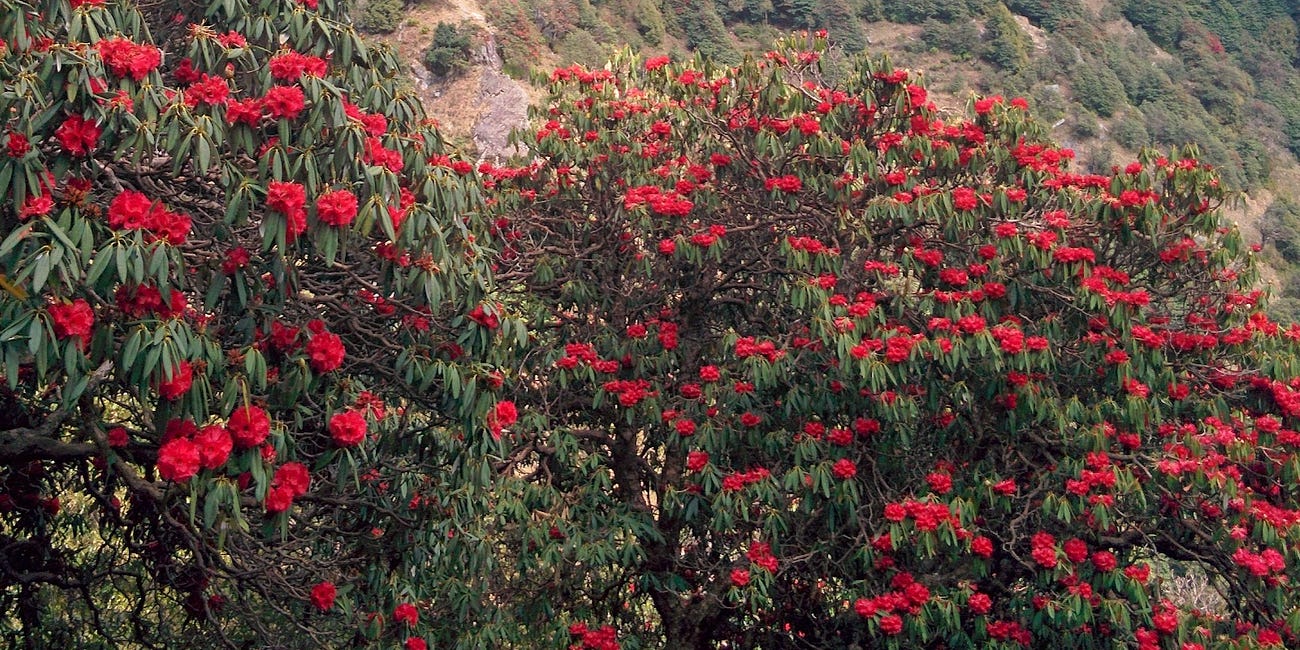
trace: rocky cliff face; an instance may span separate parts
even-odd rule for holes
[[[413,83],[423,99],[428,114],[438,120],[445,135],[460,147],[473,149],[481,159],[494,160],[506,158],[518,152],[507,143],[510,131],[527,125],[527,109],[531,100],[527,86],[503,73],[494,27],[490,24],[476,0],[449,0],[414,7],[399,29],[382,39],[392,45],[407,64]],[[433,29],[440,21],[452,24],[474,33],[475,47],[468,66],[462,71],[447,78],[437,78],[423,65],[423,50],[429,46]]]

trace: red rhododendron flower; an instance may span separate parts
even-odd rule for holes
[[[95,46],[107,69],[117,77],[130,77],[137,81],[143,80],[149,73],[161,64],[162,54],[158,48],[147,44],[137,44],[120,36],[98,40]]]
[[[340,337],[332,333],[323,331],[314,335],[307,343],[306,350],[311,366],[316,372],[325,373],[338,369],[342,364],[345,357],[345,349]]]
[[[676,431],[683,437],[693,436],[696,431],[696,423],[689,419],[683,418],[676,421],[675,426]]]
[[[284,50],[271,57],[268,65],[272,78],[283,81],[296,81],[302,75],[321,77],[325,75],[327,68],[325,60],[319,57],[306,55],[292,50]]]
[[[731,570],[730,576],[731,584],[735,587],[739,588],[744,587],[749,583],[750,577],[749,570],[738,568]]]
[[[187,361],[181,360],[171,373],[171,377],[162,379],[158,385],[158,395],[164,399],[174,400],[179,398],[188,392],[192,384],[192,365]]]
[[[199,450],[201,466],[205,469],[217,469],[226,462],[233,447],[233,440],[228,430],[224,426],[214,424],[206,426],[199,430],[194,440]]]
[[[55,131],[55,135],[64,151],[74,156],[84,156],[89,154],[96,146],[102,130],[94,121],[87,120],[80,115],[75,114],[68,117]]]
[[[788,175],[780,177],[765,179],[765,187],[768,191],[777,190],[786,193],[796,193],[802,190],[803,184],[801,177],[793,175]]]
[[[331,436],[336,445],[343,447],[349,447],[358,445],[364,440],[367,433],[367,423],[362,411],[348,410],[334,415],[330,420],[328,426]]]
[[[419,615],[418,611],[414,605],[407,603],[401,603],[394,609],[393,616],[394,621],[398,623],[404,623],[409,627],[413,627],[417,625]]]
[[[703,451],[690,451],[687,456],[687,467],[689,471],[696,472],[701,471],[708,463],[710,458],[708,453]]]
[[[945,472],[934,472],[927,475],[926,480],[932,491],[938,494],[946,494],[952,490],[953,485],[952,476]]]
[[[887,634],[892,635],[896,635],[902,632],[903,626],[903,622],[900,616],[894,614],[890,614],[881,618],[879,622],[880,629]]]
[[[352,223],[358,213],[358,203],[356,197],[352,192],[345,190],[323,192],[316,201],[317,215],[319,220],[327,225],[343,227]]]
[[[9,132],[6,144],[6,152],[9,157],[14,158],[21,158],[31,151],[31,147],[29,139],[23,134],[15,132]]]
[[[246,449],[258,446],[264,442],[269,434],[271,424],[269,414],[263,409],[257,406],[243,406],[235,409],[228,419],[227,427],[236,446],[241,449]]]
[[[1086,542],[1076,537],[1066,541],[1062,546],[1063,551],[1070,561],[1077,564],[1086,560],[1089,553]]]
[[[1117,561],[1116,557],[1112,552],[1103,550],[1093,553],[1091,560],[1098,571],[1107,572],[1114,570],[1117,566]]]
[[[44,216],[50,213],[54,206],[54,201],[50,196],[43,194],[38,195],[29,195],[24,201],[19,211],[19,218],[25,221],[34,217]]]
[[[855,463],[848,459],[839,459],[832,467],[832,471],[835,476],[843,480],[851,479],[855,476],[857,471]]]
[[[967,603],[968,607],[973,614],[980,615],[986,614],[990,611],[992,604],[992,599],[987,594],[979,593],[975,593],[970,596]]]
[[[129,434],[125,428],[121,427],[114,427],[107,432],[107,441],[110,448],[119,448],[126,447],[129,443]]]
[[[158,453],[157,464],[158,473],[161,478],[179,483],[183,483],[196,474],[201,466],[201,461],[199,448],[193,441],[183,437],[179,437],[170,440],[160,446]]]
[[[286,488],[293,499],[303,495],[308,491],[310,484],[310,473],[306,466],[297,462],[288,462],[277,468],[272,481],[273,486]]]
[[[994,551],[994,547],[991,539],[983,535],[972,540],[971,545],[971,551],[976,554],[982,557],[987,558],[991,557]]]
[[[324,581],[317,584],[312,588],[310,596],[310,603],[320,611],[329,611],[334,605],[337,593],[337,589],[333,583],[328,581]]]
[[[230,125],[245,124],[256,127],[261,120],[263,112],[263,105],[260,98],[248,98],[248,99],[228,101],[226,105],[226,120]]]
[[[305,108],[305,97],[303,91],[296,86],[284,86],[278,85],[270,88],[262,99],[263,105],[267,114],[276,119],[284,119],[295,120]]]
[[[47,309],[52,321],[55,334],[60,340],[69,339],[77,339],[83,348],[91,336],[94,322],[94,312],[90,305],[83,299],[77,299],[70,303],[53,303]]]
[[[268,513],[277,513],[286,511],[292,505],[293,497],[291,490],[285,486],[281,485],[271,487],[268,491],[264,503],[265,508]]]
[[[229,98],[229,87],[227,82],[223,77],[212,76],[205,73],[196,81],[184,91],[184,102],[191,107],[197,107],[202,104],[211,105],[218,105],[225,104]]]
[[[486,423],[489,430],[494,439],[499,439],[503,429],[512,425],[517,421],[517,409],[515,405],[512,401],[505,400],[497,403],[488,413],[486,419]]]

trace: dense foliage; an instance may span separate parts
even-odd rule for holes
[[[0,353],[0,600],[6,642],[29,646],[550,647],[1079,647],[1248,647],[1296,643],[1300,377],[1294,354],[1300,330],[1269,321],[1238,233],[1219,221],[1220,180],[1187,150],[1143,158],[1109,175],[1081,174],[1028,116],[1024,100],[973,99],[968,118],[943,118],[913,75],[874,59],[831,81],[818,68],[827,40],[804,35],[734,67],[622,56],[606,69],[558,69],[520,165],[467,163],[450,153],[397,82],[397,61],[358,38],[331,0],[224,0],[145,11],[117,3],[0,0],[5,156],[0,159]],[[1165,583],[1188,572],[1219,598],[1193,604]]]
[[[505,312],[521,314],[534,331],[520,366],[507,377],[521,421],[508,435],[504,478],[525,506],[500,524],[509,533],[520,579],[510,590],[560,621],[615,625],[632,645],[773,647],[1058,645],[1076,647],[1280,644],[1300,623],[1289,581],[1295,556],[1294,352],[1297,334],[1263,317],[1238,235],[1218,222],[1219,180],[1185,152],[1168,159],[1151,154],[1109,176],[1072,173],[1069,152],[1046,143],[1018,100],[978,99],[972,121],[943,121],[910,74],[870,61],[837,86],[825,86],[817,71],[820,40],[812,51],[791,49],[727,70],[651,60],[622,62],[609,71],[559,70],[533,142],[539,157],[528,175],[488,170],[506,216],[496,223],[507,241],[497,275]],[[1193,611],[1162,585],[1171,567],[1204,575],[1223,598],[1210,610]]]
[[[393,579],[442,552],[427,539],[447,539],[451,526],[440,508],[458,490],[469,491],[484,462],[450,441],[492,403],[485,372],[469,360],[486,342],[466,316],[482,299],[487,263],[475,210],[477,196],[457,170],[435,164],[442,143],[415,101],[399,87],[398,64],[389,51],[371,49],[340,16],[333,0],[250,4],[244,0],[154,5],[145,14],[127,2],[0,2],[5,156],[0,160],[3,384],[0,398],[0,632],[12,647],[91,647],[98,643],[176,646],[181,640],[229,645],[280,643],[331,648],[360,633],[393,646],[409,633],[405,625],[383,625],[388,613],[425,595]]]

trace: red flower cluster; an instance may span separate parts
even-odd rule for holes
[[[145,230],[173,245],[179,245],[185,243],[192,226],[191,218],[187,215],[168,211],[160,202],[153,201],[140,192],[133,190],[123,190],[110,203],[107,210],[108,225],[114,229]]]
[[[776,190],[790,194],[796,193],[802,190],[803,186],[802,180],[799,176],[793,175],[786,175],[784,176],[765,179],[764,185],[766,190],[771,191]]]
[[[54,134],[64,151],[74,156],[86,156],[95,148],[102,131],[96,122],[86,119],[78,114],[70,115],[56,130]]]
[[[143,80],[149,73],[160,65],[162,60],[161,50],[151,45],[137,44],[120,36],[99,40],[95,46],[107,69],[117,77],[130,77],[137,81]]]
[[[992,621],[987,624],[986,631],[990,638],[1001,641],[1013,641],[1024,647],[1029,647],[1032,642],[1032,636],[1020,623],[1012,621]]]
[[[383,114],[375,113],[369,113],[345,99],[343,103],[345,115],[350,119],[360,122],[369,136],[376,138],[383,135],[387,130],[387,120]],[[461,168],[456,167],[458,174]],[[466,170],[462,175],[469,172]]]
[[[418,623],[419,613],[415,606],[409,603],[403,603],[396,606],[393,613],[393,620],[397,623],[403,623],[409,627],[415,627]]]
[[[189,438],[183,437],[178,437],[167,441],[161,445],[158,451],[156,467],[161,478],[179,483],[183,483],[196,474],[201,466],[200,450],[197,444]]]
[[[157,388],[159,396],[166,400],[177,400],[188,392],[192,384],[192,366],[187,360],[180,360],[177,366],[173,368],[169,377],[165,375],[159,381]]]
[[[350,447],[358,445],[365,440],[367,432],[367,423],[364,415],[361,411],[353,410],[349,410],[334,414],[328,424],[328,429],[335,444],[340,447]]]
[[[902,632],[903,626],[902,614],[916,616],[930,599],[931,595],[928,588],[916,581],[910,573],[902,572],[895,575],[891,580],[892,591],[870,598],[858,598],[854,604],[855,613],[864,618],[870,618],[880,615],[878,622],[881,631],[889,635],[896,635]]]
[[[83,349],[91,337],[94,323],[94,313],[89,303],[82,299],[77,299],[69,303],[51,303],[47,309],[52,321],[55,335],[61,340],[70,339],[76,339]]]
[[[305,95],[300,87],[278,85],[270,88],[262,99],[262,102],[267,114],[276,119],[284,119],[293,120],[297,118],[305,108]]]
[[[1058,562],[1055,544],[1055,539],[1051,534],[1040,531],[1032,536],[1031,541],[1031,556],[1039,566],[1048,569],[1056,568]]]
[[[292,504],[293,500],[303,495],[308,491],[310,484],[310,474],[305,465],[295,462],[289,462],[277,468],[272,481],[272,485],[266,496],[265,506],[268,513],[276,513],[286,511]]]
[[[346,352],[345,348],[340,337],[335,334],[323,330],[322,324],[308,342],[306,348],[311,367],[318,373],[326,373],[336,370],[342,365]],[[313,320],[313,324],[319,322]]]
[[[235,445],[242,450],[258,446],[264,442],[269,435],[271,422],[269,415],[265,410],[257,406],[244,406],[235,408],[228,419],[227,427]]]
[[[855,464],[851,459],[843,458],[835,462],[832,467],[832,473],[838,478],[842,480],[852,479],[856,475],[857,469]]]
[[[203,104],[210,105],[223,105],[229,100],[229,87],[225,78],[204,74],[184,91],[184,100],[187,106],[196,107]],[[235,122],[228,114],[227,121]]]
[[[675,190],[664,190],[657,186],[650,185],[629,188],[624,199],[624,209],[630,211],[642,205],[648,205],[653,213],[664,216],[685,217],[690,213],[694,206],[692,202],[684,197]]]
[[[736,356],[742,359],[754,356],[763,356],[768,362],[773,363],[785,356],[785,351],[776,349],[775,343],[769,340],[758,342],[752,337],[742,337],[737,340],[734,348]]]
[[[884,506],[883,514],[886,520],[893,522],[902,522],[910,517],[918,531],[932,531],[937,529],[941,523],[947,521],[955,528],[960,528],[959,521],[951,513],[948,505],[943,503],[922,502],[910,499],[901,503],[891,503]]]
[[[1283,573],[1286,568],[1286,562],[1284,556],[1273,548],[1266,548],[1259,553],[1252,552],[1242,546],[1236,550],[1232,557],[1234,563],[1246,570],[1255,577],[1264,578],[1274,573]]]
[[[766,542],[756,541],[751,543],[750,547],[745,556],[755,565],[769,573],[776,573],[778,566],[778,561],[771,550],[771,545]]]
[[[228,430],[220,425],[213,424],[203,427],[192,438],[199,448],[201,468],[212,470],[219,468],[225,463],[233,449],[233,440]]]
[[[333,583],[328,581],[324,581],[315,585],[311,590],[310,599],[312,605],[321,611],[327,611],[333,608],[337,593],[337,589]]]
[[[770,477],[771,473],[765,468],[759,467],[743,472],[731,474],[723,478],[722,487],[723,492],[736,492],[751,484],[759,482]]]
[[[703,451],[690,451],[687,456],[687,461],[686,465],[688,470],[692,472],[698,472],[704,469],[708,464],[710,458],[708,453]]]
[[[952,198],[954,207],[963,211],[971,211],[978,207],[979,202],[979,198],[973,189],[966,187],[956,187],[952,193]]]
[[[518,413],[515,405],[512,401],[504,400],[498,402],[488,413],[486,417],[486,426],[494,439],[499,439],[504,428],[511,426],[517,421]]]
[[[229,100],[226,105],[226,119],[229,124],[234,125],[242,123],[251,126],[257,126],[261,120],[263,113],[263,104],[261,98],[248,98],[241,100]]]
[[[115,302],[125,315],[134,318],[143,318],[150,315],[163,319],[181,316],[185,312],[188,302],[184,295],[175,289],[170,290],[169,300],[164,301],[161,292],[153,285],[143,284],[135,286],[121,285],[114,293]]]
[[[569,626],[569,635],[577,638],[579,642],[569,645],[570,650],[619,650],[621,646],[617,640],[617,631],[612,627],[607,625],[597,629],[589,629],[585,623],[579,622]]]
[[[499,307],[493,306],[491,311],[485,309],[483,305],[477,305],[469,312],[468,316],[471,320],[483,327],[490,330],[494,330],[500,326],[500,311]]]
[[[345,227],[352,223],[358,212],[358,204],[356,196],[349,190],[331,190],[322,193],[317,199],[316,206],[318,219],[325,224],[340,227]]]
[[[613,380],[603,383],[602,388],[607,392],[616,394],[620,405],[627,408],[634,406],[649,396],[657,393],[651,390],[652,385],[648,380],[642,379],[634,380]],[[576,359],[573,357],[565,357],[569,359]]]
[[[286,81],[296,81],[303,75],[318,77],[324,77],[327,72],[327,62],[321,57],[307,55],[291,50],[283,50],[270,58],[268,65],[272,77],[277,80]]]
[[[190,420],[171,420],[167,424],[163,442],[158,451],[157,468],[162,479],[183,483],[196,474],[200,468],[212,470],[222,466],[227,460],[232,447],[230,436],[224,428],[218,425],[211,425],[198,430]]]
[[[300,184],[292,182],[270,181],[268,185],[266,203],[268,208],[283,215],[286,219],[286,235],[291,241],[306,230],[306,199],[305,188]]]
[[[730,580],[733,587],[742,588],[748,584],[750,579],[750,574],[748,570],[739,568],[735,568],[730,573]]]
[[[23,134],[10,131],[8,135],[6,143],[6,152],[9,157],[14,158],[21,158],[31,151],[31,147],[29,139]]]

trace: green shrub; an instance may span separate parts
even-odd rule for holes
[[[657,0],[634,0],[633,13],[633,19],[637,27],[637,31],[648,44],[656,46],[661,44],[666,34],[666,27],[663,16],[659,9]]]
[[[1085,8],[1080,0],[1008,0],[1007,4],[1010,9],[1028,18],[1035,24],[1050,30],[1055,29],[1062,21],[1074,19],[1076,20],[1085,18]]]
[[[929,19],[922,23],[923,28],[920,37],[919,42],[924,49],[949,52],[962,58],[971,57],[979,52],[981,40],[978,28],[972,19],[957,20],[947,23],[934,19]]]
[[[987,15],[984,38],[985,46],[981,56],[990,62],[1006,70],[1017,71],[1027,66],[1029,59],[1030,43],[1026,35],[1022,32],[1008,8],[1003,3],[997,3]]]
[[[424,54],[424,63],[431,73],[438,76],[446,76],[459,71],[467,65],[470,51],[471,42],[468,34],[449,23],[439,22],[436,27],[433,42]]]
[[[365,32],[376,33],[391,33],[399,27],[404,14],[404,4],[402,0],[367,0],[360,8],[360,15],[356,20],[358,29]]]
[[[1082,61],[1074,67],[1070,81],[1073,99],[1101,116],[1110,117],[1125,104],[1126,98],[1123,84],[1109,67],[1089,61]]]
[[[609,58],[607,50],[585,29],[576,29],[563,38],[556,48],[556,52],[563,63],[577,63],[592,68],[602,67]]]
[[[1072,111],[1067,120],[1073,134],[1081,138],[1092,138],[1097,136],[1100,132],[1100,125],[1097,115],[1088,110],[1081,109],[1076,105],[1076,110]]]
[[[830,40],[849,53],[856,54],[865,50],[868,43],[853,9],[847,0],[818,0],[812,27],[828,29]]]
[[[1128,107],[1123,114],[1115,122],[1112,127],[1112,137],[1120,145],[1130,150],[1138,150],[1151,144],[1151,138],[1143,122],[1143,117],[1141,111],[1134,107]]]
[[[915,24],[921,23],[928,19],[935,19],[947,22],[970,17],[970,13],[965,2],[961,0],[882,0],[881,7],[883,16],[890,21]]]
[[[700,2],[692,0],[669,0],[665,4],[666,8],[670,9],[677,25],[681,30],[687,42],[687,46],[695,52],[713,60],[724,63],[735,63],[739,61],[739,56],[732,44],[731,37],[711,0]]]

